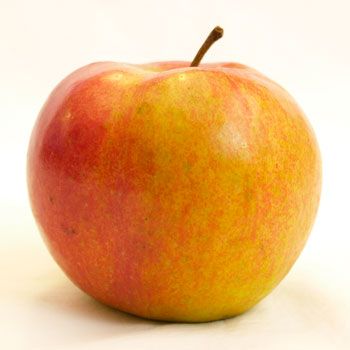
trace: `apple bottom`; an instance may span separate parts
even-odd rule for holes
[[[131,217],[129,212],[110,223],[112,229],[106,229],[106,216],[94,217],[82,222],[80,228],[73,219],[70,225],[60,223],[59,230],[61,240],[44,238],[54,258],[72,281],[85,292],[99,301],[116,309],[149,319],[184,322],[204,322],[227,318],[240,314],[252,307],[275,287],[292,266],[304,244],[306,237],[296,243],[289,242],[281,238],[268,239],[264,234],[264,230],[257,227],[254,234],[245,238],[224,234],[217,231],[221,221],[220,212],[206,222],[207,228],[206,233],[190,226],[186,230],[182,222],[176,223],[172,220],[161,225],[169,234],[163,236],[161,230],[153,229],[161,219],[147,218],[149,229],[144,228],[143,234],[138,231],[132,231],[132,225],[144,218],[144,214]],[[128,229],[116,229],[124,220],[128,220]],[[75,218],[85,217],[83,209]],[[172,225],[183,229],[170,231]],[[90,204],[98,199],[90,198]]]

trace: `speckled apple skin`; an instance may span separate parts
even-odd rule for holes
[[[193,322],[209,321],[237,315],[251,308],[277,285],[291,268],[305,244],[314,220],[319,202],[321,182],[321,167],[320,154],[314,134],[303,113],[285,90],[253,69],[234,63],[205,64],[190,69],[190,62],[167,62],[142,65],[130,65],[105,62],[88,65],[74,72],[60,83],[50,95],[39,116],[31,137],[27,164],[28,186],[33,213],[53,257],[71,280],[84,291],[101,302],[130,313],[151,319]]]

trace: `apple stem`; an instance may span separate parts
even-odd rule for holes
[[[222,28],[218,26],[216,26],[211,32],[197,53],[190,66],[195,67],[199,65],[203,57],[208,50],[212,45],[215,42],[222,37],[224,32]]]

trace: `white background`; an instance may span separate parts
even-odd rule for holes
[[[38,1],[0,0],[0,240],[0,349],[271,349],[349,349],[350,319],[350,230],[349,226],[350,132],[350,5],[349,0],[317,1],[306,0],[222,1],[218,0],[204,1],[167,0],[138,1],[122,0]],[[205,57],[205,61],[237,61],[257,68],[289,90],[307,114],[318,137],[323,158],[324,179],[320,210],[310,239],[295,267],[273,293],[247,314],[229,320],[197,325],[150,322],[115,311],[95,302],[73,286],[54,263],[42,242],[29,208],[25,178],[26,151],[30,133],[39,109],[54,86],[71,71],[92,61],[109,60],[139,63],[155,60],[190,60],[214,25],[224,26],[225,35]]]

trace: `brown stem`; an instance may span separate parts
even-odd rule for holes
[[[221,27],[217,26],[211,32],[197,53],[190,66],[194,67],[198,66],[201,60],[205,54],[212,45],[212,44],[223,36],[223,30]]]

